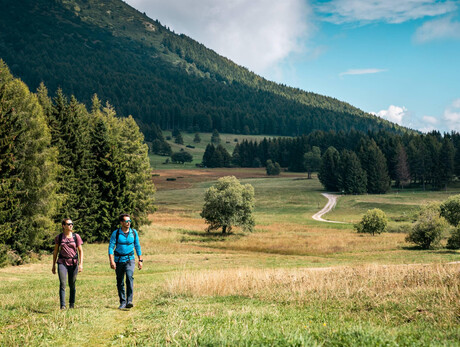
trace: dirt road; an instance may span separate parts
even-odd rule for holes
[[[322,218],[323,215],[329,212],[335,207],[337,199],[337,196],[333,194],[326,193],[322,193],[322,195],[326,197],[328,201],[324,208],[311,217],[318,221],[320,221],[332,223],[342,223],[344,222],[326,220]]]

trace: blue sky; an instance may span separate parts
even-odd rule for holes
[[[460,0],[443,1],[429,0],[332,0],[326,1],[294,0],[124,0],[130,5],[178,33],[184,33],[220,54],[268,79],[305,90],[333,97],[389,120],[408,127],[426,132],[435,129],[445,133],[452,130],[460,131]]]

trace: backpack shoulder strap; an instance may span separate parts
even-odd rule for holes
[[[120,234],[121,228],[118,228],[117,231],[116,236],[115,249],[117,248],[119,236]]]

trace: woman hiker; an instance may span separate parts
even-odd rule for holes
[[[60,306],[61,310],[66,309],[65,297],[66,281],[68,279],[69,289],[70,287],[69,308],[74,308],[76,289],[75,285],[78,272],[83,271],[83,251],[82,246],[83,242],[80,236],[73,232],[73,222],[69,217],[62,220],[63,232],[55,237],[55,246],[53,254],[53,260],[52,273],[56,274],[56,260],[57,258],[58,271],[60,286],[59,294],[60,298]]]

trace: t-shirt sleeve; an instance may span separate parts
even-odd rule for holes
[[[83,244],[82,238],[81,238],[79,234],[77,234],[76,237],[77,244],[75,245],[78,247]]]
[[[59,244],[60,243],[59,240],[59,235],[57,235],[54,240],[54,244]]]

